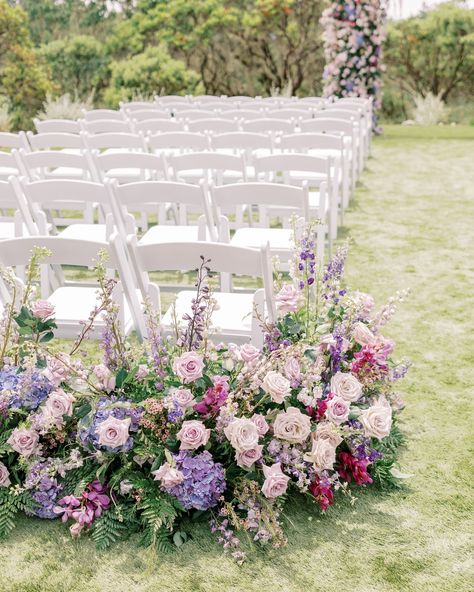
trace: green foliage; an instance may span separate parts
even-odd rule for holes
[[[425,97],[430,93],[444,101],[456,94],[471,95],[474,88],[474,10],[463,7],[456,2],[447,2],[434,9],[425,11],[419,16],[390,23],[384,50],[384,58],[387,68],[386,92],[388,96],[384,105],[386,112],[399,118],[400,109],[406,118],[408,114],[406,105],[411,103],[410,99],[415,94]]]
[[[110,86],[105,93],[104,98],[106,103],[116,107],[121,100],[131,100],[137,93],[150,94],[159,93],[172,94],[182,94],[199,92],[199,75],[187,69],[185,64],[179,60],[172,58],[164,45],[160,44],[156,47],[149,47],[144,52],[127,59],[112,63],[111,67],[112,73]]]
[[[108,75],[108,58],[105,54],[104,46],[91,35],[79,35],[59,39],[40,47],[39,53],[44,59],[50,68],[53,78],[61,93],[67,93],[74,89],[76,96],[80,99],[87,98],[91,93],[98,94],[101,89],[107,85]]]
[[[92,529],[92,537],[98,550],[105,550],[113,544],[127,536],[129,529],[129,525],[124,521],[124,517],[120,507],[111,506],[111,508],[103,512],[101,516],[94,521]]]
[[[0,539],[4,538],[12,531],[15,526],[15,520],[18,513],[32,507],[32,502],[28,492],[19,493],[11,488],[0,488]]]

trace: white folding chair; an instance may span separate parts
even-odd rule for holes
[[[80,153],[85,148],[83,138],[78,134],[59,132],[54,132],[33,134],[30,130],[27,134],[28,141],[33,151],[58,149],[67,152],[74,154]]]
[[[172,131],[155,134],[149,134],[147,137],[147,143],[150,150],[155,153],[176,154],[181,154],[198,151],[205,151],[209,149],[209,137],[203,134],[184,131]]]
[[[202,179],[207,183],[211,181],[219,185],[226,182],[247,181],[245,162],[243,155],[234,155],[222,154],[214,152],[194,152],[192,153],[177,155],[169,155],[168,160],[173,172],[173,177],[177,181],[191,182],[195,184]]]
[[[125,150],[132,152],[147,152],[147,146],[144,135],[141,133],[134,133],[114,132],[112,133],[105,133],[93,135],[85,133],[83,136],[85,144],[90,151],[94,150],[111,152],[121,152]]]
[[[139,122],[150,119],[161,119],[170,120],[170,113],[165,110],[150,106],[149,108],[137,110],[126,110],[124,111],[128,119],[132,120],[134,123]]]
[[[161,242],[217,240],[217,235],[207,195],[202,184],[198,186],[181,183],[161,181],[148,181],[119,185],[115,180],[107,184],[113,206],[114,217],[122,235],[137,232],[133,212],[137,212],[157,215],[158,224],[150,227],[140,239],[138,244],[144,244],[152,242]],[[174,207],[177,219],[177,224],[170,224],[167,219],[167,210],[170,204]],[[189,208],[201,214],[197,220],[190,221],[187,214]]]
[[[174,116],[178,119],[186,122],[193,121],[205,118],[214,118],[216,114],[214,111],[201,109],[190,109],[188,108],[182,109],[178,107],[173,109]]]
[[[84,119],[88,122],[99,121],[111,121],[113,120],[121,122],[125,121],[125,115],[120,111],[109,109],[96,109],[92,110],[83,110]]]
[[[168,179],[168,174],[167,165],[163,155],[153,154],[146,152],[130,152],[126,151],[109,153],[100,153],[97,151],[92,151],[92,158],[100,180],[111,179],[116,179],[121,183],[126,183],[149,180]]]
[[[27,152],[22,149],[18,151],[14,150],[13,155],[17,163],[17,166],[22,175],[32,180],[41,179],[72,179],[95,180],[96,174],[94,167],[87,150],[83,150],[78,153],[70,153],[59,150],[42,150],[34,152]]]
[[[13,152],[6,152],[0,151],[0,180],[7,181],[10,176],[17,176],[22,174],[22,169],[18,161]]]
[[[113,222],[109,195],[103,184],[80,180],[63,180],[55,179],[29,182],[24,178],[20,182],[21,188],[28,202],[38,228],[46,228],[45,219],[49,222],[51,233],[70,238],[81,238],[86,236],[94,240],[106,241],[107,236],[113,231]],[[74,213],[79,211],[83,213],[83,218],[71,217],[52,217],[51,211]],[[105,219],[105,223],[94,223],[93,214],[96,207],[100,208],[100,219]],[[65,230],[59,231],[56,226],[65,226]]]
[[[270,132],[274,134],[291,133],[295,132],[295,122],[287,119],[263,118],[261,119],[249,120],[241,122],[241,127],[242,131],[250,132],[263,133]]]
[[[365,123],[362,119],[362,110],[355,112],[350,110],[338,109],[329,107],[315,113],[314,118],[318,119],[323,118],[340,119],[338,120],[350,122],[354,125],[354,143],[357,149],[357,175],[359,176],[363,169],[366,149],[365,144]]]
[[[167,108],[180,105],[186,105],[190,106],[190,100],[188,96],[171,95],[167,95],[163,96],[155,95],[155,104],[159,106],[160,108],[164,106]]]
[[[228,119],[240,121],[246,121],[251,120],[260,119],[265,116],[265,111],[254,111],[247,109],[235,109],[235,103],[232,110],[224,111],[218,115],[223,119]]]
[[[80,322],[87,322],[90,314],[97,306],[97,286],[70,284],[66,283],[56,288],[50,287],[55,284],[52,279],[51,266],[76,266],[89,269],[95,265],[100,251],[104,251],[108,254],[107,267],[111,270],[119,269],[114,252],[106,242],[58,237],[35,236],[0,241],[0,262],[7,267],[26,266],[34,247],[44,247],[52,253],[40,264],[41,288],[41,297],[48,300],[55,307],[55,321],[58,327],[55,331],[57,338],[74,339],[81,330]],[[118,306],[122,330],[127,334],[133,329],[133,318],[119,283],[114,290],[113,296]],[[97,317],[90,336],[99,339],[105,327],[103,311]],[[125,261],[120,261],[121,266],[127,265]]]
[[[80,122],[82,131],[90,135],[100,134],[121,133],[133,133],[133,127],[131,121],[124,119],[104,119],[102,120],[94,120],[90,121],[82,120]]]
[[[226,154],[235,154],[244,153],[247,173],[247,178],[251,179],[255,178],[255,171],[253,166],[253,162],[255,157],[268,155],[273,153],[274,143],[272,134],[261,134],[250,132],[232,132],[228,133],[211,135],[210,140],[211,146],[214,151]]]
[[[197,268],[201,262],[201,256],[208,260],[211,270],[221,274],[221,291],[211,294],[217,305],[213,308],[210,331],[212,340],[241,343],[250,341],[259,348],[263,343],[263,335],[260,325],[259,319],[267,319],[270,323],[275,317],[272,290],[272,280],[268,247],[254,249],[219,243],[199,242],[158,243],[138,245],[136,235],[130,235],[127,239],[128,250],[142,296],[153,298],[157,309],[160,310],[159,292],[151,283],[148,272],[155,271],[189,271]],[[175,335],[174,318],[182,326],[184,313],[191,313],[192,300],[196,295],[195,290],[179,291],[175,302],[161,319],[161,327],[165,334]],[[253,294],[232,292],[231,275],[242,275],[260,278],[263,282],[263,289],[257,289]],[[146,330],[143,316],[138,314],[137,324],[144,336]],[[134,284],[128,289],[133,298]],[[115,243],[120,239],[115,237]]]
[[[27,138],[24,131],[18,133],[0,132],[0,150],[3,148],[13,149],[18,149],[22,148],[27,151],[30,149]]]
[[[244,183],[211,187],[211,195],[216,218],[219,222],[219,240],[231,244],[256,248],[268,242],[271,254],[278,257],[280,261],[280,270],[289,271],[289,263],[294,255],[293,230],[289,228],[278,228],[270,227],[270,220],[269,211],[276,211],[283,210],[286,217],[290,215],[299,217],[299,225],[309,221],[309,200],[307,183],[300,187],[260,182],[262,183]],[[239,207],[245,206],[250,209],[254,206],[258,206],[259,220],[251,227],[238,228],[231,239],[229,221],[222,213],[223,208]],[[318,230],[317,239],[317,246],[318,260],[322,263],[324,259],[325,228],[321,226]]]
[[[207,118],[188,122],[187,127],[190,132],[213,133],[222,133],[235,131],[239,131],[239,123],[234,120],[214,118]]]
[[[19,188],[19,182],[17,177],[11,176],[8,181],[0,181],[0,240],[23,236],[33,236],[41,234],[34,220],[26,199],[24,195]]]
[[[121,102],[119,103],[121,111],[137,111],[147,109],[153,109],[156,105],[154,101],[130,101],[128,102]]]
[[[41,120],[36,118],[32,121],[34,121],[35,127],[38,133],[74,133],[78,134],[81,130],[81,127],[79,121],[66,119],[59,119]]]
[[[159,134],[169,132],[177,132],[186,130],[183,122],[169,118],[167,119],[149,119],[134,123],[134,128],[136,132],[141,132],[147,134]]]

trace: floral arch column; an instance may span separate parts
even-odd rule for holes
[[[373,97],[374,114],[381,107],[381,76],[383,69],[381,62],[381,51],[384,38],[384,25],[386,13],[384,0],[334,0],[324,12],[321,21],[324,31],[326,67],[324,71],[324,93],[326,97]]]

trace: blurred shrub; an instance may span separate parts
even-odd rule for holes
[[[10,115],[9,114],[9,105],[8,101],[6,97],[0,97],[0,132],[9,132],[12,128]]]
[[[79,100],[76,96],[73,100],[70,95],[67,93],[54,98],[49,94],[43,105],[42,111],[37,113],[37,118],[45,120],[48,119],[78,119],[83,117],[83,110],[89,110],[93,108],[93,92],[84,100]]]
[[[172,58],[164,45],[150,47],[143,52],[129,58],[111,64],[111,76],[110,85],[104,94],[104,100],[109,106],[116,107],[121,100],[130,100],[139,93],[143,95],[150,95],[163,93],[168,94],[180,94],[197,93],[201,91],[200,76],[195,72],[186,68],[184,62]]]
[[[447,112],[445,103],[442,101],[441,97],[435,95],[430,92],[425,96],[417,95],[414,97],[415,107],[413,114],[413,118],[416,124],[425,126],[436,125],[446,120]]]

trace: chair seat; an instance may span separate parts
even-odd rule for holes
[[[243,228],[237,229],[230,242],[235,245],[259,248],[268,242],[273,255],[274,251],[283,252],[293,251],[292,234],[292,229],[282,228],[259,228],[253,227],[251,228]]]
[[[105,224],[93,224],[73,223],[66,227],[66,228],[57,234],[64,238],[69,238],[82,239],[87,238],[88,240],[101,241],[107,241],[107,233]]]
[[[14,238],[18,236],[16,232],[16,226],[14,222],[0,222],[0,240]],[[23,223],[21,232],[21,236],[29,236],[28,230]]]
[[[91,312],[97,304],[97,287],[69,286],[65,286],[57,289],[48,297],[48,301],[55,306],[55,317],[58,328],[55,332],[56,336],[60,338],[75,338],[81,329],[78,320],[87,320]],[[123,329],[126,335],[133,329],[133,322],[128,303],[124,300],[121,306],[123,307],[124,325]],[[93,331],[96,336],[100,334],[104,326],[104,312],[97,317]]]
[[[149,228],[139,241],[139,244],[147,244],[159,242],[193,241],[198,241],[198,226],[191,226],[157,225]],[[210,240],[207,229],[206,230],[207,240]]]
[[[214,312],[211,319],[211,329],[217,332],[220,338],[230,338],[236,340],[248,340],[250,338],[252,330],[252,319],[254,300],[254,294],[226,293],[214,292],[212,296],[217,302],[218,306]],[[174,305],[175,309],[176,318],[181,320],[185,313],[191,314],[192,299],[196,296],[196,291],[180,291],[177,295],[176,301]],[[162,318],[162,326],[165,332],[174,334],[173,315],[173,306],[171,306]],[[180,326],[185,324],[185,321],[180,321]]]

